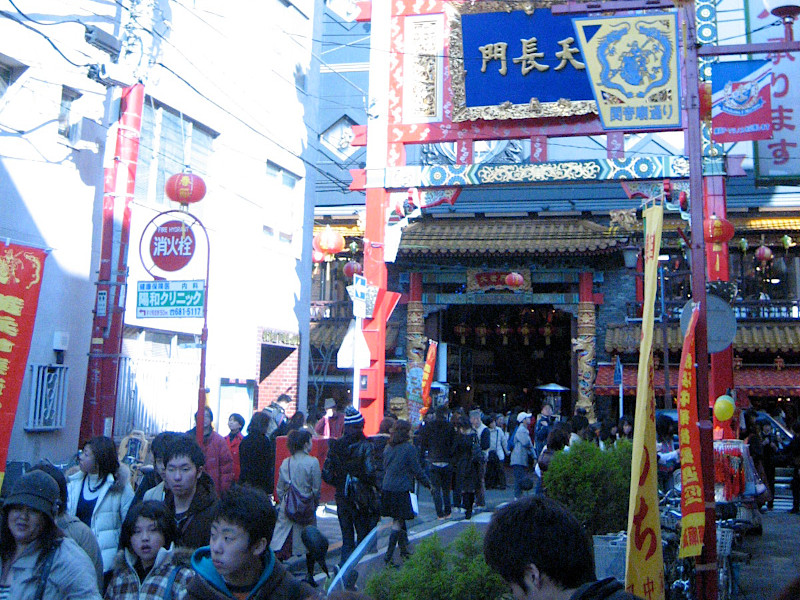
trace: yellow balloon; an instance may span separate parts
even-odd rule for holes
[[[718,421],[724,422],[731,419],[735,410],[735,404],[732,397],[728,395],[721,395],[716,399],[713,410],[714,414]]]

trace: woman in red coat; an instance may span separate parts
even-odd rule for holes
[[[239,446],[243,438],[241,431],[244,427],[245,421],[244,417],[237,413],[232,413],[229,418],[228,425],[230,431],[229,435],[225,438],[233,459],[234,475],[234,481],[239,482],[240,474]]]
[[[225,438],[213,430],[213,414],[210,408],[206,405],[204,420],[204,432],[202,448],[205,458],[205,472],[212,478],[218,498],[230,488],[234,480],[234,465],[231,453]],[[188,432],[191,436],[196,436],[196,427]],[[197,420],[197,413],[194,418]]]

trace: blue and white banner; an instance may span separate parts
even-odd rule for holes
[[[766,60],[751,60],[716,63],[712,65],[712,141],[717,142],[731,142],[765,140],[772,138],[771,84],[772,78],[772,63]]]

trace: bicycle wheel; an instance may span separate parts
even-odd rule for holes
[[[733,597],[733,577],[731,561],[729,556],[725,556],[718,559],[718,600],[731,600]]]

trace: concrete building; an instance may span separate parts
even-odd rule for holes
[[[151,232],[146,226],[158,213],[179,207],[164,196],[166,178],[187,168],[206,180],[207,196],[189,209],[206,227],[210,242],[206,397],[223,434],[231,411],[249,415],[286,392],[304,408],[307,382],[310,255],[316,168],[319,34],[322,0],[302,0],[222,5],[205,1],[125,0],[121,2],[22,0],[1,7],[0,41],[0,239],[18,245],[47,249],[36,321],[16,415],[4,415],[4,423],[13,423],[8,460],[33,462],[44,457],[64,463],[78,450],[81,415],[92,408],[92,375],[87,386],[88,354],[93,351],[92,326],[101,253],[104,167],[113,156],[121,84],[144,82],[144,101],[135,191],[132,201],[126,294],[113,296],[103,308],[125,307],[114,423],[104,422],[104,430],[119,439],[130,431],[186,430],[192,427],[198,396],[200,318],[140,318],[137,314],[137,283],[154,280],[146,270]],[[197,251],[188,266],[167,276],[173,280],[205,280],[207,249],[201,229],[194,227]],[[33,424],[29,416],[32,406],[52,404],[58,418]],[[39,381],[32,375],[56,371],[68,376]]]

